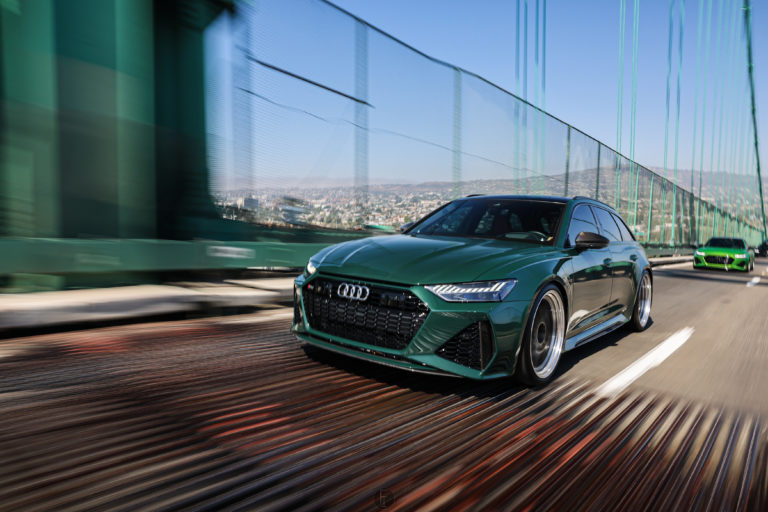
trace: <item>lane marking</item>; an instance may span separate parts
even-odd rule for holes
[[[761,278],[759,277],[754,277],[748,282],[746,284],[747,287],[753,287],[758,284],[761,280]]]
[[[675,333],[639,359],[623,370],[600,386],[596,391],[596,395],[602,397],[612,397],[616,395],[649,370],[657,366],[684,344],[693,334],[695,328],[687,327]]]

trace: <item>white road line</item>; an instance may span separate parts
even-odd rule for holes
[[[650,369],[659,365],[668,357],[679,348],[690,338],[694,331],[693,327],[687,327],[674,334],[636,361],[599,387],[596,392],[597,395],[603,397],[612,397],[620,392]]]
[[[754,277],[748,282],[746,284],[747,287],[753,287],[758,284],[761,280],[761,278],[759,277]]]

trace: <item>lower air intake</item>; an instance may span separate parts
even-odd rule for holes
[[[493,337],[490,325],[485,320],[470,325],[441,346],[436,352],[438,356],[466,367],[478,370],[485,369],[493,356],[494,348]]]

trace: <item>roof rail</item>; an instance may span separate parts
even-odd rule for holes
[[[471,197],[483,196],[486,194],[478,193],[474,193],[476,194],[471,194],[464,196],[468,198]]]
[[[572,197],[572,199],[585,199],[593,201],[609,207],[609,208],[614,209],[614,207],[604,202],[594,198],[586,196],[578,195]]]

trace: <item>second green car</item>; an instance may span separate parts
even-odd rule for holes
[[[754,268],[754,254],[748,247],[745,241],[739,238],[730,238],[717,237],[709,239],[706,244],[695,251],[693,266],[695,268],[706,268],[730,270],[749,272]]]

